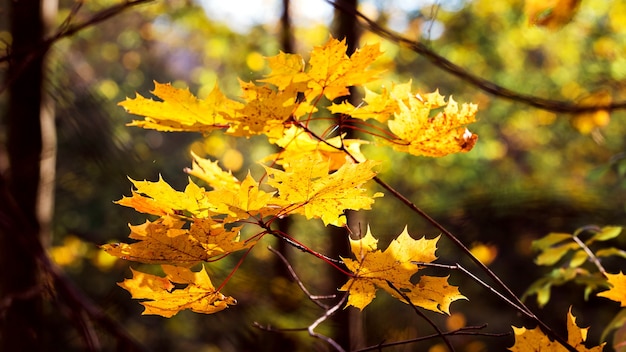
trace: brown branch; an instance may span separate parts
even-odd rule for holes
[[[270,246],[268,246],[268,250],[275,254],[283,263],[286,267],[289,273],[292,278],[297,284],[301,290],[312,302],[318,306],[323,309],[327,309],[330,307],[325,304],[320,302],[321,299],[335,298],[337,295],[327,296],[320,296],[311,294],[305,286],[301,279],[297,275],[294,270],[292,266],[284,255]]]
[[[446,332],[443,332],[442,335],[447,336],[453,336],[468,335],[477,336],[500,337],[507,336],[511,333],[483,333],[474,330],[479,330],[484,329],[487,325],[485,324],[480,326],[469,326]],[[440,337],[439,333],[430,335],[394,342],[386,343],[382,343],[368,347],[352,351],[353,352],[364,352],[368,351],[381,350],[387,347],[392,347],[411,343],[418,342]]]
[[[325,0],[330,4],[336,8],[362,20],[361,24],[365,26],[368,30],[376,34],[401,46],[406,47],[424,57],[434,65],[440,69],[468,83],[485,92],[497,97],[521,103],[544,110],[559,113],[576,114],[603,110],[610,111],[626,109],[626,101],[622,101],[605,104],[582,105],[573,103],[568,101],[549,99],[523,93],[504,87],[470,72],[464,68],[454,63],[440,55],[423,43],[406,38],[381,26],[357,10],[347,8],[339,1]]]
[[[7,77],[4,82],[0,87],[1,94],[21,73],[30,63],[37,58],[45,55],[53,44],[62,39],[74,35],[80,31],[100,23],[111,18],[132,7],[153,1],[154,0],[127,0],[119,4],[114,5],[98,12],[93,15],[88,19],[80,23],[72,25],[70,23],[75,16],[80,7],[81,3],[73,8],[64,22],[58,29],[56,33],[39,43],[34,43],[31,47],[24,51],[19,52],[13,51],[9,47],[5,55],[0,56],[0,63],[5,62],[10,62],[14,65],[13,70]],[[16,57],[26,58],[18,62],[13,62]]]
[[[447,347],[448,347],[449,351],[454,352],[455,350],[451,343],[444,334],[442,330],[429,318],[422,312],[417,308],[406,294],[400,290],[390,281],[386,279],[387,284],[391,288],[405,300],[410,305],[417,315],[424,319],[436,332],[438,336],[442,338]]]

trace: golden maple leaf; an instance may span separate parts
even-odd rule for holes
[[[396,150],[416,155],[439,157],[454,153],[471,151],[478,137],[467,129],[465,125],[474,122],[477,109],[476,104],[463,104],[461,107],[450,97],[446,105],[443,97],[438,92],[422,95],[409,95],[408,102],[398,101],[400,112],[395,114],[393,119],[387,122],[390,130],[399,138],[389,144]],[[431,109],[438,108],[444,106],[443,110],[437,113],[434,117],[430,117]]]
[[[216,129],[224,129],[228,127],[228,122],[224,117],[234,115],[234,110],[241,107],[241,103],[226,98],[216,85],[205,100],[199,99],[190,93],[188,89],[175,88],[169,84],[154,83],[156,88],[151,92],[163,101],[157,101],[146,98],[138,94],[136,98],[123,101],[118,104],[133,114],[145,116],[144,120],[135,120],[128,125],[163,131],[191,131],[207,133]]]
[[[622,307],[626,307],[626,276],[621,271],[617,274],[613,274],[605,273],[605,274],[611,287],[609,290],[601,292],[596,295],[607,298],[620,303]]]
[[[274,192],[267,192],[260,190],[258,182],[254,180],[248,172],[247,177],[241,182],[240,186],[237,190],[227,189],[217,189],[207,193],[208,199],[217,207],[210,209],[215,213],[228,215],[223,221],[226,223],[231,223],[240,220],[244,220],[256,216],[264,217],[274,215],[280,211],[279,207],[268,205],[273,199]]]
[[[366,105],[353,106],[349,101],[344,101],[339,104],[333,103],[328,109],[333,113],[340,113],[348,115],[354,118],[365,120],[370,119],[374,119],[382,123],[384,123],[396,113],[400,113],[399,100],[408,103],[408,99],[411,94],[411,81],[403,84],[393,84],[390,91],[383,86],[382,93],[378,94],[365,88],[365,96],[363,99]]]
[[[274,90],[267,86],[258,86],[253,83],[239,81],[244,94],[242,96],[246,103],[242,107],[238,109],[235,115],[229,119],[233,126],[226,133],[236,136],[248,136],[260,134],[264,134],[271,138],[281,138],[285,122],[291,118],[295,114],[298,107],[296,100],[298,92],[294,89],[288,90]]]
[[[515,344],[508,349],[513,352],[527,352],[531,351],[554,352],[564,352],[569,351],[559,343],[551,340],[543,333],[539,327],[530,330],[523,327],[520,328],[513,326],[515,338]],[[567,342],[579,352],[599,352],[603,350],[604,344],[589,349],[585,347],[585,343],[587,336],[588,328],[579,328],[576,324],[576,319],[571,312],[571,306],[567,316],[567,327],[568,335]]]
[[[240,188],[240,181],[229,172],[225,171],[217,165],[218,162],[202,158],[192,152],[191,153],[193,160],[191,169],[187,168],[184,171],[188,174],[197,177],[205,182],[214,189],[226,189],[236,191]]]
[[[288,86],[293,85],[296,90],[302,92],[306,91],[308,77],[304,72],[305,61],[299,54],[288,54],[281,51],[278,55],[267,58],[268,63],[271,71],[264,79],[259,80],[259,82],[266,82],[275,85],[280,90],[285,90]]]
[[[336,226],[341,226],[345,225],[344,211],[348,209],[356,210],[365,209],[370,209],[375,197],[380,197],[383,193],[377,193],[372,196],[364,194],[367,190],[362,187],[364,183],[373,178],[376,174],[372,169],[378,162],[369,160],[358,164],[344,164],[336,172],[329,174],[330,161],[314,153],[310,153],[297,160],[293,160],[285,171],[272,168],[264,167],[269,177],[267,184],[277,189],[278,193],[272,203],[282,208],[281,214],[303,214],[307,219],[320,218],[325,225],[332,224]]]
[[[167,265],[161,265],[166,276],[162,277],[144,273],[132,269],[133,279],[126,279],[118,285],[127,290],[134,299],[146,299],[141,304],[146,308],[142,314],[152,314],[170,318],[182,310],[190,309],[195,312],[207,314],[215,313],[237,303],[235,299],[216,291],[204,267],[198,272],[194,272],[187,268]],[[186,285],[183,289],[173,284]]]
[[[124,197],[115,203],[125,206],[134,208],[136,211],[160,216],[170,214],[203,217],[208,216],[208,210],[213,206],[208,202],[205,189],[196,185],[193,181],[189,180],[189,184],[183,192],[176,191],[160,177],[157,182],[131,180],[136,189],[132,191],[132,197]]]
[[[423,238],[416,240],[412,239],[406,228],[389,246],[384,252],[377,248],[378,240],[374,238],[368,226],[366,235],[362,238],[357,240],[350,240],[352,251],[356,259],[342,258],[348,269],[354,273],[354,277],[350,278],[339,290],[350,292],[347,305],[356,307],[362,310],[366,306],[374,299],[378,289],[383,289],[393,296],[406,303],[404,298],[391,288],[388,281],[409,298],[412,304],[432,311],[449,314],[449,306],[453,301],[466,298],[453,286],[448,283],[448,277],[441,277],[421,276],[416,284],[411,283],[411,278],[421,269],[414,262],[430,263],[436,259],[435,253],[438,237],[430,240]]]
[[[169,264],[188,267],[203,261],[209,261],[216,257],[221,257],[233,252],[248,248],[254,245],[256,241],[241,241],[239,237],[240,228],[224,229],[223,225],[210,219],[194,219],[189,229],[182,228],[187,222],[165,216],[153,222],[148,221],[142,225],[130,226],[131,233],[128,237],[139,241],[131,244],[122,243],[102,245],[102,248],[111,255],[127,260],[152,264]]]
[[[308,78],[308,87],[310,91],[306,93],[308,100],[323,93],[329,100],[333,100],[339,97],[348,95],[349,91],[348,87],[360,85],[376,80],[381,71],[377,70],[367,70],[368,66],[376,60],[382,53],[379,49],[379,44],[366,45],[354,52],[349,58],[346,53],[347,47],[344,40],[340,41],[331,37],[326,44],[314,48],[309,61],[309,65],[306,75]]]
[[[322,158],[330,160],[329,170],[332,171],[336,170],[346,163],[355,163],[349,155],[339,148],[343,147],[349,151],[351,155],[361,162],[367,160],[360,150],[360,145],[368,143],[366,141],[355,139],[345,139],[340,136],[327,139],[323,142],[316,139],[311,136],[304,130],[294,125],[286,130],[282,138],[273,141],[277,146],[284,148],[281,152],[274,154],[268,156],[260,161],[271,161],[283,166],[288,167],[293,160],[298,160],[310,153],[318,153]]]

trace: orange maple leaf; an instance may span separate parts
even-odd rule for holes
[[[569,351],[559,343],[551,340],[537,327],[531,330],[522,327],[520,328],[513,326],[515,337],[515,344],[508,349],[513,352],[526,352],[531,351],[554,352],[564,352]],[[603,350],[604,344],[588,349],[584,343],[587,337],[588,328],[579,328],[576,324],[576,319],[571,312],[571,306],[568,313],[567,324],[568,338],[566,342],[580,352],[599,352]]]
[[[388,281],[409,298],[412,304],[432,311],[449,314],[449,306],[453,301],[466,298],[453,286],[448,283],[448,277],[421,276],[416,284],[411,283],[411,279],[421,268],[413,262],[430,263],[436,259],[435,253],[438,237],[430,240],[423,238],[416,240],[412,239],[406,228],[389,246],[384,252],[377,248],[378,240],[374,238],[368,226],[366,235],[358,240],[350,240],[352,251],[357,259],[342,258],[348,269],[354,273],[354,277],[350,278],[339,290],[349,292],[347,306],[354,306],[362,310],[366,306],[374,299],[378,289],[383,289],[393,296],[406,303],[405,299],[389,286]]]
[[[611,287],[609,290],[601,292],[597,294],[600,297],[604,297],[609,299],[620,303],[622,307],[626,307],[626,276],[621,271],[617,274],[613,274],[605,273],[605,274]]]
[[[122,259],[151,264],[169,264],[188,267],[203,261],[209,261],[217,257],[222,257],[233,252],[248,248],[254,245],[256,241],[241,241],[239,235],[240,228],[224,229],[223,225],[210,219],[194,219],[189,229],[182,228],[187,222],[165,216],[153,222],[148,221],[142,225],[130,226],[131,233],[128,237],[139,241],[131,244],[122,243],[102,245],[102,248],[108,253]]]
[[[394,119],[388,121],[389,129],[399,138],[389,143],[394,149],[416,155],[439,157],[458,152],[466,152],[472,149],[478,137],[467,129],[465,125],[474,122],[477,109],[476,104],[463,104],[460,109],[458,105],[451,97],[441,112],[437,113],[434,117],[430,117],[431,109],[442,107],[445,103],[443,97],[436,92],[423,96],[409,95],[408,104],[399,101],[400,112],[395,115]]]
[[[136,98],[123,101],[118,104],[133,114],[145,116],[144,120],[135,120],[128,125],[163,131],[191,131],[207,133],[216,129],[224,129],[228,127],[228,122],[224,117],[234,115],[234,110],[241,107],[241,103],[226,98],[216,86],[205,100],[199,99],[190,93],[188,89],[175,88],[169,84],[154,83],[156,88],[151,92],[163,101],[157,101],[146,98],[138,94]]]
[[[183,310],[189,309],[195,312],[207,314],[215,313],[237,303],[235,299],[216,291],[204,267],[198,272],[193,272],[186,268],[167,265],[161,265],[166,276],[162,277],[144,273],[132,269],[133,279],[126,279],[118,285],[127,290],[134,299],[146,299],[141,304],[146,308],[142,314],[152,314],[170,318]],[[173,284],[186,285],[183,289]]]
[[[307,219],[320,218],[325,225],[332,224],[336,226],[341,226],[345,225],[344,211],[348,209],[354,210],[369,209],[374,202],[374,198],[382,196],[382,193],[377,193],[372,196],[364,194],[367,190],[362,187],[364,183],[373,178],[376,174],[372,169],[378,162],[369,160],[358,164],[344,164],[336,172],[329,174],[330,161],[317,154],[311,153],[293,161],[285,171],[267,167],[265,168],[269,178],[267,184],[277,189],[278,193],[272,203],[282,208],[281,214],[303,214]]]

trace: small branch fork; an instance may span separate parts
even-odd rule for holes
[[[325,0],[331,5],[337,9],[360,19],[363,26],[368,30],[384,38],[401,46],[406,47],[430,61],[434,65],[440,69],[464,81],[481,90],[494,96],[513,101],[518,102],[544,110],[556,113],[578,114],[603,110],[608,111],[621,110],[626,109],[626,101],[621,101],[608,104],[582,105],[572,103],[568,101],[554,100],[521,93],[502,86],[481,77],[452,62],[444,57],[440,55],[423,43],[403,37],[381,26],[365,15],[357,10],[349,8],[342,4],[342,1],[332,0]]]
[[[336,304],[331,306],[321,302],[321,300],[332,299],[337,298],[337,295],[328,295],[324,296],[314,295],[307,289],[287,259],[282,254],[271,247],[267,248],[278,257],[287,268],[291,277],[297,284],[304,294],[315,304],[320,308],[324,309],[324,313],[310,325],[306,327],[285,329],[281,328],[276,328],[269,325],[264,325],[258,322],[254,322],[253,326],[262,330],[279,333],[298,332],[308,332],[310,336],[317,338],[322,340],[334,348],[337,352],[346,352],[336,341],[331,338],[316,332],[315,329],[322,323],[337,312],[346,302],[348,294],[344,294]],[[445,332],[440,330],[435,323],[423,314],[402,291],[398,290],[391,282],[387,281],[388,285],[402,297],[407,301],[418,315],[427,321],[437,333],[416,338],[386,343],[381,343],[357,350],[352,352],[360,352],[376,350],[382,350],[383,348],[409,344],[436,338],[442,338],[450,351],[455,351],[452,345],[449,341],[447,337],[457,335],[467,335],[497,337],[501,337],[510,335],[510,333],[486,333],[478,331],[486,328],[487,325],[463,327],[463,328]]]

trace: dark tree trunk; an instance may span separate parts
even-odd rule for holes
[[[43,64],[44,56],[39,47],[44,35],[44,25],[40,0],[16,0],[10,2],[10,13],[12,40],[10,67],[7,76],[9,97],[7,114],[3,123],[6,127],[9,168],[2,178],[0,185],[2,189],[0,203],[0,260],[3,270],[0,281],[0,351],[37,351],[43,349],[42,288],[39,266],[34,249],[41,240],[41,226],[39,220],[38,204],[40,192],[42,149],[43,145],[41,117],[42,109],[42,84],[44,76]]]
[[[334,338],[345,350],[350,350],[363,347],[362,326],[362,320],[360,312],[352,308],[339,310],[334,317],[334,322],[337,327]],[[357,49],[360,35],[356,17],[352,15],[357,10],[358,4],[358,0],[339,0],[340,7],[346,11],[336,10],[333,26],[334,37],[340,40],[345,39],[349,56]],[[346,229],[340,228],[331,229],[332,245],[332,250],[331,257],[338,258],[339,256],[346,257],[351,257],[350,247]],[[355,234],[359,235],[359,222],[356,218],[357,214],[348,210],[347,215],[348,224]],[[340,287],[346,282],[347,278],[341,273],[333,269],[332,276],[332,284],[335,287]],[[355,89],[351,89],[351,96],[348,98],[354,105],[358,99],[358,94]],[[346,134],[346,138],[353,138],[353,129],[345,129],[340,132]],[[336,121],[341,125],[345,125],[346,121]]]

